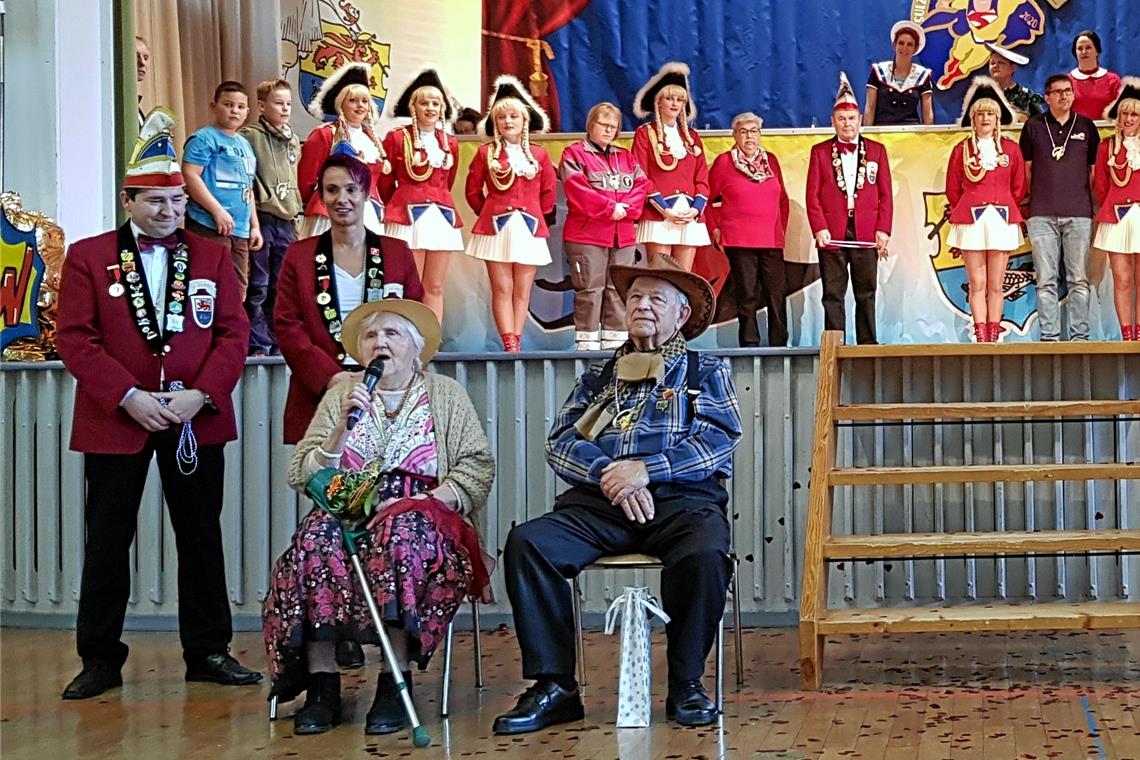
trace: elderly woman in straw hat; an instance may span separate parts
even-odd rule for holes
[[[968,286],[968,301],[973,323],[973,339],[977,342],[997,342],[1001,335],[1005,274],[1010,254],[1022,245],[1020,203],[1027,193],[1023,160],[1017,142],[1001,134],[1001,127],[1013,123],[1013,110],[1005,99],[1000,86],[989,77],[976,77],[965,98],[960,125],[971,127],[971,134],[956,145],[952,151],[947,169],[946,192],[950,207],[948,244],[964,257]]]
[[[480,596],[488,585],[488,561],[481,552],[475,518],[487,499],[494,475],[494,462],[478,417],[464,388],[454,380],[422,369],[440,347],[440,325],[429,308],[415,301],[387,299],[359,305],[345,320],[342,339],[361,366],[387,356],[376,388],[348,380],[329,389],[290,461],[288,482],[302,492],[316,474],[336,470],[326,490],[330,504],[345,490],[367,495],[366,530],[357,543],[359,556],[403,671],[414,661],[422,669],[444,636],[456,609],[468,595]],[[295,733],[320,733],[339,723],[341,711],[339,677],[334,656],[335,641],[345,637],[376,641],[365,599],[355,588],[339,520],[316,507],[301,522],[288,548],[276,563],[264,609],[264,634],[272,680],[272,695],[286,701],[307,690],[306,704],[294,716]],[[364,731],[371,735],[401,730],[406,719],[392,674],[381,673]],[[353,409],[363,412],[354,427],[346,421]]]

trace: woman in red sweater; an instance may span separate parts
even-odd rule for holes
[[[383,235],[404,241],[412,252],[424,289],[423,303],[431,308],[441,323],[443,319],[443,291],[451,253],[463,250],[462,223],[453,203],[451,192],[457,173],[458,141],[442,127],[454,120],[457,108],[435,69],[425,68],[404,89],[390,110],[392,117],[413,119],[411,124],[390,130],[382,144],[394,169],[380,189],[387,205]]]
[[[654,118],[635,130],[632,151],[634,156],[650,180],[649,196],[637,228],[637,242],[644,244],[649,254],[669,254],[691,272],[697,247],[711,244],[706,225],[700,220],[709,196],[708,166],[700,136],[687,125],[697,116],[688,83],[689,66],[673,62],[664,65],[643,87],[634,100],[634,113],[639,119]]]
[[[531,291],[538,268],[551,262],[547,240],[555,209],[557,176],[545,148],[530,143],[529,134],[549,130],[549,119],[516,78],[503,74],[497,79],[487,115],[480,126],[482,132],[493,139],[480,147],[470,165],[465,188],[466,200],[478,216],[466,253],[485,262],[490,280],[493,316],[506,352],[521,351],[521,335],[528,315]]]
[[[759,288],[765,289],[769,346],[786,346],[788,338],[786,313],[783,250],[789,215],[789,202],[778,159],[761,146],[760,138],[763,120],[758,115],[748,112],[736,116],[732,123],[734,147],[716,158],[710,172],[710,195],[712,201],[707,214],[709,227],[717,244],[723,248],[729,261],[736,290],[739,346],[755,347],[761,344],[755,315],[761,305]]]
[[[973,323],[973,337],[976,342],[998,342],[1002,334],[1001,319],[1003,306],[1005,274],[1010,254],[1022,245],[1020,203],[1027,191],[1023,160],[1017,142],[1001,134],[1000,126],[1013,123],[1013,111],[996,82],[986,77],[976,77],[965,98],[960,125],[971,127],[972,133],[953,148],[947,169],[946,193],[950,208],[948,244],[964,257],[968,283],[968,301]]]
[[[1094,189],[1101,209],[1096,218],[1098,224],[1093,246],[1108,253],[1114,284],[1114,303],[1124,340],[1140,341],[1140,200],[1140,78],[1127,77],[1122,80],[1122,88],[1118,99],[1105,110],[1104,117],[1116,122],[1116,132],[1112,137],[1101,141],[1094,169]]]

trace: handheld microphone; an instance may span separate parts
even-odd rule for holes
[[[391,358],[384,355],[377,355],[370,363],[365,371],[363,382],[369,394],[371,393],[379,381],[382,375],[385,361]],[[350,410],[346,417],[346,430],[351,431],[359,421],[363,414],[364,410],[358,407]]]

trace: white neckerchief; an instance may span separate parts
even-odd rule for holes
[[[1140,170],[1140,135],[1131,137],[1125,137],[1123,141],[1126,151],[1127,162],[1130,168],[1134,170]]]
[[[537,167],[530,162],[522,148],[521,144],[504,141],[505,150],[508,164],[516,174],[528,179],[533,178],[537,172]]]
[[[979,138],[975,141],[978,153],[978,159],[981,166],[988,171],[995,169],[998,165],[998,153],[995,140],[993,136],[985,138]]]
[[[375,163],[379,160],[380,156],[379,150],[375,144],[364,131],[362,127],[354,127],[346,124],[347,132],[351,146],[358,152],[360,160],[366,163]]]
[[[855,149],[850,151],[839,151],[840,160],[846,186],[848,209],[854,208],[858,159],[858,140],[851,142],[846,142],[837,138],[838,142],[841,144],[855,145]]]
[[[663,125],[664,140],[670,154],[675,158],[679,159],[685,156],[687,149],[682,139],[678,128],[676,124],[672,126]]]
[[[435,168],[439,168],[443,166],[445,159],[445,154],[439,144],[434,128],[427,130],[419,130],[420,141],[426,153],[428,164]]]
[[[167,251],[164,246],[157,245],[152,249],[144,254],[140,248],[140,261],[153,304],[158,325],[161,332],[164,322],[164,314],[166,306],[166,296],[165,292],[167,272]],[[138,238],[140,234],[146,234],[131,220],[130,226],[138,248]]]

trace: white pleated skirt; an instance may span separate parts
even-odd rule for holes
[[[498,233],[493,235],[473,234],[466,250],[467,255],[486,261],[543,266],[552,262],[546,238],[534,237],[520,213],[515,211]]]
[[[984,210],[976,222],[969,224],[952,224],[948,237],[948,243],[951,247],[971,251],[996,251],[1011,252],[1021,247],[1023,241],[1020,225],[1007,222],[992,204]]]
[[[697,221],[681,224],[666,221],[644,220],[638,222],[636,228],[638,243],[654,243],[664,245],[692,246],[697,247],[710,245],[711,241],[705,223]],[[678,198],[673,207],[675,212],[683,212],[692,208],[684,196]]]
[[[425,211],[409,226],[391,221],[385,221],[383,235],[402,240],[413,250],[434,251],[464,251],[461,230],[451,225],[444,216],[437,204],[433,204]]]
[[[1140,205],[1134,203],[1120,221],[1115,223],[1098,222],[1093,247],[1109,253],[1127,254],[1140,253]]]

